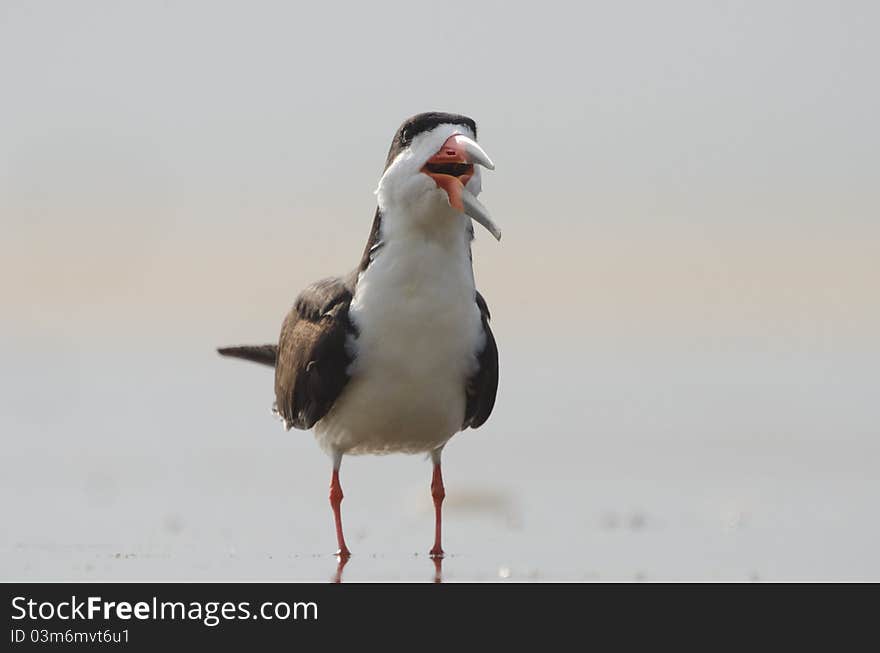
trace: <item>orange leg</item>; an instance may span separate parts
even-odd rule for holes
[[[339,472],[338,468],[334,467],[331,480],[329,499],[334,514],[336,533],[338,548],[336,555],[347,559],[351,554],[344,540],[341,516],[341,503],[344,496],[339,481]]]
[[[435,536],[434,545],[430,552],[430,556],[436,558],[442,558],[444,555],[441,545],[441,509],[442,503],[445,497],[445,490],[442,477],[439,455],[434,464],[433,474],[431,486],[431,492],[435,509]]]

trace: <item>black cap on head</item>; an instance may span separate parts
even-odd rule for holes
[[[441,124],[458,124],[468,127],[476,138],[477,130],[475,121],[469,117],[458,114],[439,112],[426,112],[414,116],[404,121],[394,136],[386,163],[386,169],[402,150],[409,146],[413,139],[422,132],[428,131]]]

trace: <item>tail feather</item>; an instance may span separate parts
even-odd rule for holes
[[[243,359],[273,367],[276,365],[277,355],[277,345],[270,344],[264,345],[222,347],[217,349],[218,353],[224,356]]]

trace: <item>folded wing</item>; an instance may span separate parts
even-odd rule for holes
[[[276,410],[285,423],[286,428],[309,429],[327,413],[349,380],[348,369],[352,359],[346,348],[346,340],[355,330],[349,318],[349,308],[353,293],[353,279],[327,278],[314,284],[301,293],[283,323],[277,350],[275,382]]]
[[[479,427],[488,419],[494,407],[498,384],[499,373],[498,352],[495,340],[489,324],[491,316],[486,301],[478,291],[476,297],[476,302],[480,311],[483,328],[486,337],[484,347],[478,355],[478,371],[469,379],[466,389],[466,405],[465,418],[462,429]]]

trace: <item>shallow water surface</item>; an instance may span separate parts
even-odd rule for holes
[[[880,579],[880,529],[874,516],[880,492],[875,407],[870,398],[871,358],[765,360],[759,355],[701,357],[591,356],[566,376],[562,358],[514,351],[505,357],[497,412],[484,428],[456,435],[443,455],[446,487],[443,581]],[[271,372],[265,368],[214,358],[210,352],[159,354],[82,352],[61,349],[35,354],[7,350],[3,386],[2,436],[0,575],[5,580],[233,580],[330,581],[336,572],[331,514],[327,500],[330,464],[307,433],[283,431],[271,415]],[[430,463],[421,456],[346,457],[342,470],[344,526],[354,555],[344,571],[343,581],[433,581],[436,569],[428,556],[434,522],[429,493]],[[52,365],[55,386],[69,389],[47,402],[40,370]]]

